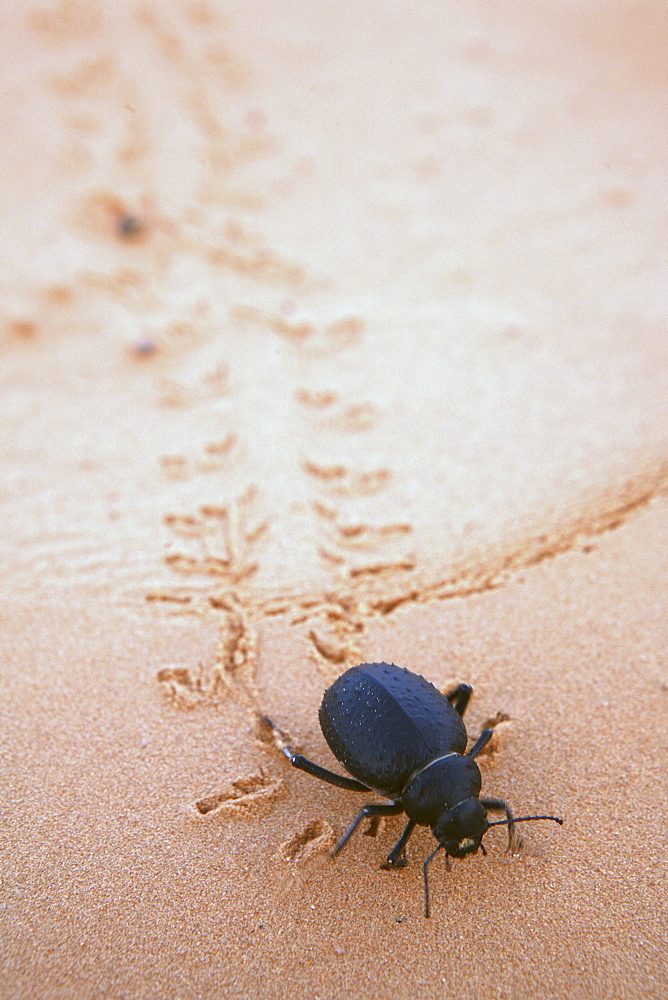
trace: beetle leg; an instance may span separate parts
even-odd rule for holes
[[[271,728],[276,746],[293,766],[306,772],[328,783],[347,790],[360,791],[372,791],[369,787],[350,777],[339,775],[310,761],[302,755],[294,753],[286,735],[267,715],[260,717],[261,721]]]
[[[407,843],[417,823],[413,820],[409,820],[402,834],[385,861],[381,866],[382,869],[387,870],[404,867],[406,863],[405,851]]]
[[[472,693],[472,687],[466,683],[462,683],[445,695],[460,716],[463,716],[466,709]]]
[[[492,737],[493,733],[493,729],[485,729],[480,734],[469,751],[467,752],[466,756],[474,758],[479,754]]]
[[[337,774],[309,760],[300,754],[293,754],[283,751],[293,767],[300,769],[323,781],[335,786],[348,790],[357,791],[372,791],[369,787],[358,781],[352,778]]]
[[[425,917],[430,918],[430,900],[428,874],[428,867],[431,862],[439,851],[443,848],[440,843],[426,859],[423,863],[423,872],[425,896]],[[446,869],[450,872],[450,867],[449,858],[446,851],[445,857],[446,861]]]
[[[341,837],[331,852],[332,857],[336,856],[345,845],[350,837],[365,817],[372,816],[383,816],[396,815],[401,813],[405,810],[402,804],[393,802],[386,805],[382,804],[369,804],[363,807]]]
[[[480,802],[486,809],[505,812],[507,820],[508,830],[508,843],[507,852],[514,852],[520,849],[522,845],[522,840],[520,836],[516,831],[514,823],[514,818],[510,808],[504,800],[489,798],[481,798]]]

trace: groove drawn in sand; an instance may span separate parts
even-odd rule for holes
[[[342,666],[360,658],[359,648],[354,641],[355,635],[361,633],[363,629],[362,622],[347,621],[340,617],[336,624],[336,628],[328,635],[314,628],[309,629],[308,634],[316,650],[323,659],[336,666]],[[344,637],[347,631],[350,636],[350,640],[346,642]],[[337,671],[334,676],[339,676]]]
[[[244,586],[257,570],[256,553],[270,522],[256,515],[257,490],[252,486],[240,496],[227,504],[201,506],[196,514],[167,513],[163,520],[174,536],[189,543],[189,551],[171,551],[164,558],[169,568],[180,575],[203,578],[204,587],[199,586],[200,603],[191,593],[191,604],[200,609],[202,599],[205,606],[221,615],[222,621],[213,664],[193,671],[187,668],[164,667],[157,676],[172,701],[180,707],[189,708],[201,704],[215,704],[231,694],[254,712],[259,714],[259,694],[255,679],[258,645],[255,607]],[[183,591],[174,593],[164,592],[147,594],[147,600],[183,603]]]
[[[185,408],[193,405],[217,400],[228,394],[230,390],[229,375],[229,368],[227,364],[222,363],[188,383],[171,379],[162,379],[158,381],[158,403],[162,406],[173,408]],[[232,443],[228,434],[227,439]]]
[[[111,84],[116,71],[113,58],[107,54],[90,58],[84,58],[71,69],[64,73],[52,73],[49,78],[49,86],[51,90],[60,96],[65,98],[88,99],[102,96]],[[82,120],[82,131],[84,124]]]
[[[351,551],[373,551],[381,544],[391,541],[399,540],[411,534],[413,529],[407,522],[401,522],[376,525],[356,521],[346,523],[341,518],[337,510],[317,501],[313,506],[315,511],[325,522],[327,530],[337,545],[344,549]]]
[[[354,433],[368,430],[376,424],[379,418],[378,408],[372,403],[367,402],[348,405],[339,412],[332,415],[329,419],[326,426],[331,429],[346,433]]]
[[[333,829],[325,820],[317,819],[308,824],[305,828],[279,847],[278,854],[283,860],[291,862],[306,862],[317,856],[328,854],[335,843],[335,837]]]
[[[337,392],[333,390],[327,390],[313,391],[301,389],[296,392],[296,399],[305,407],[316,410],[322,410],[331,407],[337,402],[339,397]]]
[[[237,242],[232,243],[223,239],[214,246],[210,246],[206,251],[206,258],[213,267],[231,272],[240,276],[272,284],[283,285],[291,289],[305,291],[312,284],[303,265],[291,261],[266,245],[260,237],[247,237],[242,245]]]
[[[166,477],[172,480],[186,480],[196,475],[213,473],[228,469],[238,461],[241,449],[236,433],[229,433],[220,439],[208,442],[203,445],[201,454],[191,459],[181,454],[167,455],[160,457],[160,467]],[[183,533],[188,516],[166,515],[165,522],[174,528],[174,531]],[[195,538],[198,533],[194,529],[189,533]],[[199,524],[199,520],[195,518],[194,523]]]
[[[162,687],[165,695],[170,702],[179,708],[187,710],[194,708],[205,699],[205,689],[202,678],[202,668],[200,664],[196,669],[174,665],[161,668],[156,674],[156,678]],[[154,598],[152,594],[148,599],[166,599],[164,598]]]
[[[342,497],[352,497],[369,496],[380,492],[388,483],[391,477],[390,471],[385,468],[366,471],[352,471],[342,464],[324,465],[312,460],[308,459],[301,464],[304,472],[313,479],[318,481],[324,491],[332,495]]]
[[[241,697],[254,712],[260,712],[260,696],[256,681],[258,638],[252,610],[233,594],[225,596],[211,597],[210,602],[212,607],[225,612],[225,619],[216,648],[215,665],[210,675],[209,686],[209,701],[221,695],[231,693]]]
[[[367,576],[380,576],[391,572],[410,571],[414,570],[417,565],[417,561],[415,557],[410,556],[403,559],[398,559],[393,561],[381,562],[377,562],[349,567],[347,571],[348,575],[352,578]]]
[[[372,524],[357,520],[346,521],[338,508],[318,500],[313,503],[313,509],[319,520],[320,530],[325,540],[317,547],[321,557],[337,574],[340,579],[354,579],[366,577],[384,578],[389,574],[412,572],[417,566],[416,556],[406,549],[407,537],[411,535],[412,527],[406,522]],[[359,481],[352,477],[343,466],[316,466],[312,463],[305,463],[306,471],[326,489],[333,482],[337,484],[337,492],[343,497],[357,495],[354,487]],[[370,480],[367,474],[362,477],[362,495],[368,495],[370,481],[376,486],[387,481],[389,473],[375,476]]]
[[[485,720],[480,727],[480,731],[487,729],[493,729],[492,737],[479,754],[477,759],[486,759],[490,761],[494,760],[497,754],[503,747],[508,737],[512,727],[512,721],[509,715],[499,710],[495,715]]]
[[[254,554],[269,525],[268,519],[257,518],[253,513],[257,497],[256,487],[250,487],[243,495],[226,504],[206,504],[201,506],[196,514],[167,513],[163,520],[173,533],[194,543],[188,551],[171,551],[164,558],[168,566],[176,572],[186,575],[196,575],[221,578],[227,584],[236,585],[253,575],[258,567]]]
[[[157,671],[156,677],[169,701],[177,707],[187,710],[203,705],[219,704],[231,695],[249,710],[255,721],[262,718],[256,675],[258,639],[253,612],[237,595],[231,593],[224,596],[214,596],[209,599],[210,606],[224,613],[212,663],[206,666],[200,663],[195,667],[168,664]],[[148,601],[179,601],[174,595],[166,595],[159,593],[146,595]]]
[[[296,739],[292,736],[290,732],[277,726],[265,715],[256,714],[254,718],[254,736],[258,745],[265,750],[275,749],[282,753],[288,748],[291,753],[302,753],[302,748]]]
[[[232,780],[227,790],[198,800],[194,803],[194,808],[199,816],[253,816],[269,805],[280,795],[284,787],[283,779],[270,776],[263,767],[258,772]]]
[[[325,600],[292,617],[292,624],[304,625],[311,644],[312,658],[329,683],[344,669],[360,661],[363,637],[369,617],[369,608],[366,602],[367,580],[380,589],[394,576],[414,573],[417,563],[415,555],[406,548],[412,529],[407,522],[373,523],[359,518],[359,500],[372,499],[378,511],[376,499],[389,484],[392,472],[386,468],[365,470],[351,469],[346,462],[328,464],[308,457],[301,465],[318,497],[311,504],[317,520],[319,539],[317,550],[322,562],[332,574],[336,582]],[[328,422],[322,421],[318,428],[323,432],[364,430],[378,418],[378,411],[369,404],[340,407]],[[339,399],[326,400],[301,395],[299,402],[312,408],[315,401],[319,410],[333,410]],[[341,595],[341,588],[347,585],[348,593]],[[356,510],[355,516],[347,515],[347,510]]]
[[[139,308],[147,306],[147,300],[149,284],[147,276],[139,269],[125,266],[121,266],[104,273],[88,271],[82,272],[78,279],[82,287],[98,293],[103,293],[106,297],[131,307]]]
[[[171,603],[179,605],[187,605],[193,602],[192,595],[186,593],[182,594],[171,592],[158,590],[147,593],[146,600],[150,602],[156,602]]]
[[[296,395],[299,402],[309,411],[315,426],[326,431],[336,431],[344,434],[361,432],[371,429],[377,422],[379,418],[379,411],[377,406],[369,401],[349,404],[342,403],[338,404],[338,395],[333,391],[310,392],[306,390],[300,390]]]
[[[242,329],[257,329],[271,332],[298,346],[301,352],[310,357],[325,357],[356,345],[359,341],[365,325],[363,320],[357,316],[342,317],[324,325],[308,321],[289,320],[277,313],[272,313],[251,305],[237,304],[231,307],[231,319]]]
[[[165,556],[165,562],[175,571],[184,574],[194,574],[224,577],[232,581],[238,582],[257,571],[257,564],[249,563],[235,567],[230,558],[209,554],[194,557],[180,552],[172,552]]]
[[[96,0],[58,0],[58,2],[44,5],[28,12],[28,25],[47,42],[60,45],[65,43],[80,42],[97,34],[102,24],[102,5]]]

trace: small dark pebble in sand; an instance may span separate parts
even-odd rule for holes
[[[133,239],[141,235],[143,228],[142,220],[138,217],[133,215],[121,215],[117,222],[117,229],[118,235],[124,239],[129,240]]]
[[[137,342],[133,345],[132,351],[135,356],[142,358],[146,358],[155,354],[158,348],[155,342],[149,339],[144,339]]]

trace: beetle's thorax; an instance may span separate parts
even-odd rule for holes
[[[479,769],[474,759],[455,753],[451,753],[435,759],[412,774],[402,792],[401,800],[408,817],[420,825],[433,826],[443,813],[455,805],[467,799],[478,796],[481,788],[481,778]]]

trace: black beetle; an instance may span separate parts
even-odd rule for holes
[[[552,820],[561,825],[563,820],[554,816],[514,817],[505,800],[479,797],[482,776],[474,759],[492,737],[493,729],[485,729],[466,753],[467,733],[462,718],[473,690],[468,684],[461,684],[445,696],[421,676],[385,662],[365,664],[347,670],[325,691],[319,713],[320,726],[332,752],[354,778],[338,775],[293,752],[283,739],[278,744],[293,766],[335,786],[354,791],[376,791],[391,801],[387,804],[368,804],[362,808],[332,850],[333,857],[341,850],[364,817],[407,814],[408,822],[382,867],[388,870],[406,865],[405,847],[416,825],[429,826],[439,844],[423,863],[425,894],[425,916],[430,916],[428,866],[439,850],[444,849],[448,869],[450,856],[460,858],[484,849],[482,838],[491,826],[508,825],[510,851],[516,844],[514,823],[531,820]],[[487,810],[506,812],[506,819],[493,822],[487,820]],[[280,738],[282,733],[267,719]]]

